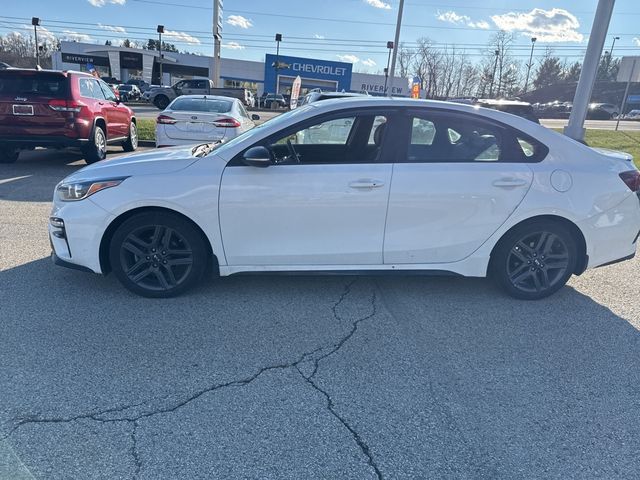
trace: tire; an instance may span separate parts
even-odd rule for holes
[[[548,297],[563,287],[576,269],[578,252],[577,243],[571,232],[562,224],[550,221],[533,221],[517,227],[510,231],[500,240],[491,257],[490,274],[502,289],[512,297],[525,300],[536,300]]]
[[[154,98],[153,103],[158,109],[163,110],[168,106],[170,102],[167,96],[163,95],[159,95]]]
[[[129,135],[127,139],[123,144],[123,150],[126,152],[132,152],[136,150],[138,145],[138,137],[137,126],[135,122],[131,121],[129,129]]]
[[[16,162],[19,156],[19,150],[14,148],[6,147],[0,147],[0,163],[7,164]]]
[[[107,137],[101,126],[95,125],[93,132],[92,137],[88,145],[82,149],[86,163],[91,164],[97,162],[106,158],[107,144]]]
[[[135,215],[124,222],[116,231],[111,240],[109,251],[109,259],[112,270],[123,286],[132,292],[145,297],[156,298],[164,298],[176,296],[195,286],[202,278],[208,264],[209,257],[205,242],[200,232],[186,219],[171,213],[148,212]]]

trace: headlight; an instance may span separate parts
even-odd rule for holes
[[[76,201],[84,199],[99,191],[109,188],[117,186],[129,177],[121,177],[119,178],[115,178],[98,180],[71,182],[61,182],[56,188],[57,193],[59,198],[64,201]]]

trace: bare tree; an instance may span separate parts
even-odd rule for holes
[[[0,36],[0,61],[4,62],[15,67],[23,67],[32,68],[36,66],[35,45],[34,39],[30,36],[27,36],[17,32],[11,32],[3,36]],[[51,55],[53,51],[59,48],[59,42],[48,41],[44,40],[39,42],[40,64],[43,68],[50,68],[52,64],[51,61]]]

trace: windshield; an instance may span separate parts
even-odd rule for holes
[[[178,97],[168,108],[169,110],[178,111],[203,112],[212,113],[228,113],[232,108],[232,102],[225,100],[201,98],[186,98]]]
[[[308,112],[315,108],[312,104],[309,104],[289,111],[273,118],[251,129],[246,131],[233,139],[214,149],[218,154],[234,146],[241,142],[250,140],[251,139],[262,135],[263,128],[267,125],[271,127],[279,127],[283,128],[288,124],[293,123],[299,119],[297,118],[303,116]]]

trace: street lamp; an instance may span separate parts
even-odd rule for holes
[[[163,73],[162,68],[163,64],[162,43],[162,33],[164,33],[164,25],[158,25],[157,28],[157,32],[159,36],[158,44],[159,56],[159,66],[160,86],[163,86]]]
[[[31,25],[32,24],[34,28],[35,43],[36,63],[36,68],[40,68],[39,59],[39,49],[37,32],[37,28],[40,24],[40,19],[37,17],[32,17]]]
[[[621,38],[618,36],[614,36],[612,42],[612,44],[607,61],[607,67],[606,71],[608,74],[613,55],[613,51],[615,44],[616,40],[618,40]]]
[[[280,43],[282,40],[282,34],[278,33],[275,34],[275,39],[277,46],[276,57],[276,61],[274,65],[275,73],[276,86],[276,90],[274,93],[278,94],[278,71],[280,67],[279,60],[279,47]]]
[[[387,66],[384,70],[385,79],[384,88],[383,92],[384,92],[385,96],[387,92],[387,85],[391,55],[394,48],[394,42],[392,41],[388,41],[386,46],[388,50],[388,59]]]
[[[523,93],[527,92],[528,83],[530,74],[530,71],[532,67],[532,58],[534,50],[535,43],[537,40],[537,38],[532,36],[531,41],[531,49],[529,62],[527,65],[527,71],[526,78],[524,86]]]
[[[489,97],[493,99],[493,89],[498,59],[499,54],[499,50],[495,50],[494,52],[495,58],[494,64],[489,93]]]

